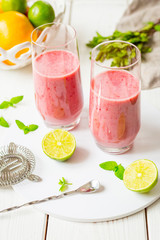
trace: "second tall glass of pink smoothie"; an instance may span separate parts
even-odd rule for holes
[[[89,118],[89,125],[92,133],[98,146],[109,153],[119,154],[127,151],[131,148],[140,128],[140,68],[141,58],[140,53],[136,46],[126,42],[120,41],[108,41],[99,45],[92,50],[91,63],[91,74],[90,95]]]
[[[32,36],[32,54],[33,72],[35,95],[35,99],[36,105],[47,126],[55,128],[64,128],[68,130],[73,128],[79,123],[80,119],[80,115],[82,110],[83,104],[83,98],[81,82],[80,67],[76,35],[75,30],[71,26],[58,23],[56,24],[49,24],[41,26],[33,31]]]

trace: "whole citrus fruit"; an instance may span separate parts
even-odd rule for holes
[[[1,0],[2,2],[2,9],[4,12],[7,11],[17,11],[22,13],[26,13],[27,7],[27,0]]]
[[[53,7],[48,3],[44,1],[36,1],[31,7],[29,10],[28,15],[28,17],[30,21],[33,25],[33,26],[37,27],[44,24],[53,22],[55,18],[55,13]]]
[[[9,11],[0,14],[0,47],[6,50],[10,49],[11,48],[16,45],[26,41],[31,41],[31,33],[34,29],[34,28],[25,15],[21,13],[14,11]]]

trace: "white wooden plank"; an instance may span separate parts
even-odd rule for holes
[[[22,240],[20,239],[27,240],[33,240],[31,239],[38,240],[42,240],[44,239],[46,223],[46,217],[43,213],[39,212],[32,207],[27,207],[21,209],[6,213],[1,213],[0,216],[0,239],[9,240]],[[22,204],[24,201],[10,188],[6,188],[8,189],[0,189],[0,210],[19,204]]]
[[[157,201],[149,207],[147,209],[147,218],[148,232],[149,240],[159,240],[160,238],[160,229],[159,225],[160,221],[160,200]],[[150,101],[156,108],[160,110],[160,88],[156,88],[149,91],[143,91],[143,95],[145,96],[147,100],[151,100]]]
[[[0,86],[1,84],[0,93],[0,102],[10,99],[12,97],[20,95],[24,95],[24,99],[23,102],[18,104],[17,108],[10,108],[6,110],[0,110],[0,116],[2,115],[11,124],[11,128],[13,126],[15,119],[21,119],[24,109],[23,105],[33,104],[34,99],[33,88],[32,76],[31,71],[31,65],[20,70],[8,71],[0,71]],[[14,240],[18,240],[23,239],[23,240],[34,239],[43,239],[46,219],[45,215],[36,211],[32,210],[32,208],[25,208],[27,209],[22,209],[12,212],[6,214],[0,215],[0,239],[10,240],[10,239]],[[12,189],[0,189],[0,209],[7,208],[11,206],[16,205],[23,202]],[[6,135],[9,139],[9,134],[10,128],[8,129],[0,127],[0,145],[3,145],[3,140]],[[16,141],[16,135],[15,137],[15,143]]]
[[[69,222],[58,219],[51,217],[49,217],[47,236],[47,240],[69,240],[73,239],[80,240],[84,239],[101,240],[147,240],[145,220],[145,216],[144,211],[142,211],[130,217],[114,221],[99,223],[85,223]]]
[[[147,209],[147,215],[148,231],[149,239],[152,240],[159,240],[160,238],[160,200],[157,201]]]

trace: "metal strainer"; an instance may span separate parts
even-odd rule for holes
[[[12,142],[7,146],[4,146],[0,147],[0,186],[8,186],[16,184],[22,181],[27,178],[31,181],[33,181],[38,182],[42,180],[39,176],[32,174],[33,171],[35,167],[35,158],[32,152],[27,148],[23,146],[17,145]]]

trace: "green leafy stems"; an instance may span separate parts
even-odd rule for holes
[[[142,58],[144,58],[144,54],[152,51],[151,44],[151,40],[153,35],[156,31],[160,31],[160,19],[156,22],[148,22],[141,30],[137,31],[129,31],[123,32],[116,30],[115,30],[113,34],[109,36],[103,36],[101,35],[97,32],[93,39],[86,44],[88,47],[93,48],[99,44],[105,41],[110,40],[120,40],[128,42],[133,44],[137,46],[141,52],[142,56]],[[113,66],[122,67],[131,64],[135,57],[135,50],[129,49],[129,43],[128,45],[124,44],[124,45],[119,44],[119,45],[115,42],[99,48],[99,52],[97,56],[96,60],[102,62],[106,59],[113,59],[112,63],[111,64],[112,68]],[[128,50],[131,51],[131,54],[128,54]]]
[[[67,189],[68,185],[72,185],[72,183],[68,183],[66,179],[63,177],[61,178],[63,179],[59,179],[59,183],[58,184],[62,186],[59,188],[59,191],[63,192],[64,191]]]
[[[23,96],[16,96],[18,97],[14,97],[9,100],[11,101],[3,101],[0,105],[0,109],[7,109],[9,107],[15,107],[15,103],[16,104],[23,100]]]
[[[119,165],[114,161],[106,161],[108,162],[104,162],[98,165],[100,166],[100,167],[105,170],[112,171],[114,172],[115,176],[121,180],[123,180],[123,176],[125,169],[120,163]]]
[[[22,122],[18,120],[15,120],[16,124],[17,124],[18,128],[24,131],[24,134],[28,134],[29,132],[34,131],[37,129],[38,129],[38,125],[32,124],[27,126]]]

